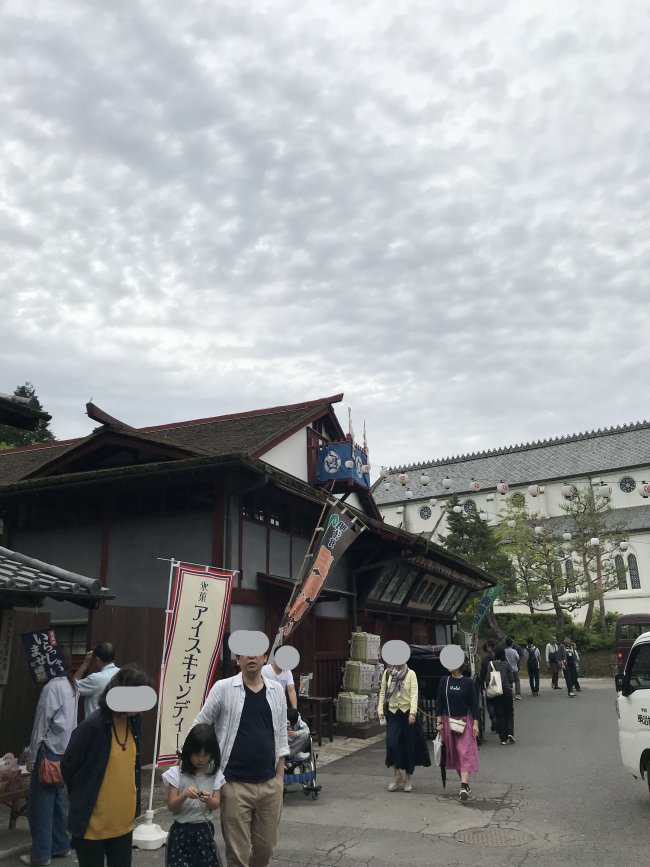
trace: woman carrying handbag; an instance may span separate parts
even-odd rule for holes
[[[460,801],[468,801],[471,791],[469,784],[470,774],[479,772],[477,740],[479,732],[478,718],[479,714],[476,692],[473,680],[463,674],[465,659],[464,651],[458,645],[449,645],[442,649],[440,658],[441,664],[450,671],[449,676],[440,678],[436,703],[437,730],[445,745],[446,765],[447,770],[456,770],[461,780]]]
[[[27,767],[32,771],[28,801],[28,821],[32,838],[31,853],[20,857],[21,863],[29,865],[49,865],[51,858],[63,857],[70,853],[71,845],[66,831],[67,811],[63,796],[63,785],[60,768],[60,763],[76,724],[78,699],[76,682],[69,670],[70,659],[66,649],[61,650],[67,672],[51,679],[44,685],[38,702],[30,742]]]

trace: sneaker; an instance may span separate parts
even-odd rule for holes
[[[516,695],[515,698],[517,700],[522,700],[522,697],[520,695]]]
[[[406,779],[404,783],[403,790],[406,794],[412,791],[412,783],[410,779]]]
[[[512,744],[516,743],[515,739],[513,735],[508,735],[507,739],[507,743]]]
[[[465,802],[469,799],[470,793],[469,789],[462,786],[459,795],[459,797],[461,801]]]
[[[576,697],[576,692],[570,692],[569,695],[571,697]]]
[[[501,741],[501,745],[508,745],[508,741]]]
[[[388,791],[392,792],[400,789],[404,786],[404,782],[403,778],[395,778],[388,786]]]
[[[42,867],[40,866],[46,867],[51,863],[49,858],[47,859],[35,860],[37,861],[32,860],[30,854],[21,855],[19,860],[26,865],[33,865],[33,867]]]

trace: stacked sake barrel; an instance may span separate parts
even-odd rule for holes
[[[359,724],[377,720],[377,703],[383,667],[379,662],[380,636],[362,632],[352,633],[350,654],[352,658],[346,662],[343,680],[343,690],[339,693],[337,701],[337,719],[339,723]]]

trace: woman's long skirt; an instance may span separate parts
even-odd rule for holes
[[[427,767],[431,766],[431,761],[420,718],[416,715],[416,721],[413,725],[408,722],[409,714],[399,710],[394,713],[389,710],[387,714],[386,755],[386,766],[395,767],[409,775],[413,774],[414,768],[418,766]]]
[[[473,735],[473,718],[470,714],[461,718],[466,719],[466,725],[464,733],[460,735],[451,731],[448,716],[443,716],[443,731],[442,735],[445,746],[446,766],[447,770],[455,770],[459,772],[475,773],[479,770],[478,755],[478,749],[476,739]]]

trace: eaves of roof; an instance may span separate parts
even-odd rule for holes
[[[102,600],[114,598],[107,588],[102,588],[100,581],[64,569],[0,546],[0,598],[3,604],[29,604],[47,597],[76,603],[88,608],[95,607]]]

